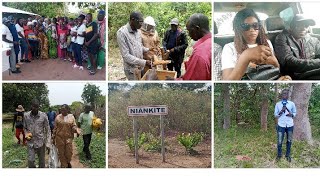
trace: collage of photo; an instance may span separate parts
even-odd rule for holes
[[[320,168],[320,19],[317,15],[320,2],[288,1],[283,2],[229,1],[148,1],[107,1],[103,0],[67,2],[25,1],[17,2],[8,0],[1,3],[2,35],[1,116],[1,170],[35,168],[56,168],[97,169],[98,175],[105,175],[117,169],[156,169],[183,168],[205,172],[210,177],[214,177],[214,170],[251,168],[284,169]],[[80,179],[88,177],[86,171],[75,171]],[[125,173],[116,177],[137,177],[138,173],[132,176]],[[156,176],[161,175],[161,171],[150,171]],[[171,178],[179,178],[179,172]],[[236,175],[227,174],[231,178]],[[167,175],[160,179],[171,177]]]

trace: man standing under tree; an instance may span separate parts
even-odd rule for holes
[[[49,148],[51,147],[51,139],[49,123],[46,113],[39,111],[39,101],[35,99],[33,99],[31,107],[31,111],[28,112],[24,114],[24,131],[26,134],[28,150],[28,168],[35,168],[35,153],[36,153],[39,159],[39,167],[41,168],[45,168],[45,151],[46,147]]]
[[[278,119],[277,136],[277,156],[276,160],[278,161],[281,159],[282,155],[282,144],[284,137],[285,132],[287,141],[286,146],[286,154],[285,156],[288,162],[291,162],[291,158],[290,154],[291,150],[291,146],[293,137],[293,132],[294,126],[293,119],[296,115],[296,109],[295,104],[291,101],[288,100],[289,94],[289,89],[285,89],[281,91],[282,100],[275,105],[275,110],[274,114],[276,119]]]

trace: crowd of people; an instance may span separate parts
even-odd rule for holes
[[[20,73],[20,67],[24,62],[29,64],[33,60],[39,59],[43,60],[48,59],[56,60],[57,58],[63,61],[69,61],[73,63],[72,67],[83,71],[83,62],[86,61],[89,74],[94,75],[98,69],[102,69],[105,62],[106,21],[104,10],[99,10],[97,17],[97,21],[93,21],[92,13],[84,14],[80,14],[76,19],[65,17],[49,18],[38,16],[33,16],[26,19],[19,17],[15,18],[11,15],[2,19],[3,24],[2,29],[2,39],[4,46],[11,49],[11,53],[9,57],[10,65],[10,69],[12,73]],[[21,54],[20,61],[18,56],[20,51]]]
[[[130,15],[129,22],[118,30],[117,35],[117,40],[124,63],[124,70],[127,80],[138,80],[137,71],[141,77],[147,70],[153,68],[154,56],[158,56],[163,55],[162,60],[171,60],[171,63],[164,65],[163,69],[173,70],[177,72],[177,79],[184,80],[211,80],[211,64],[212,36],[209,27],[209,20],[207,16],[197,13],[192,15],[187,21],[186,28],[189,32],[189,36],[196,42],[193,47],[193,53],[186,62],[185,59],[185,52],[188,46],[187,36],[180,26],[178,18],[174,18],[169,22],[170,28],[165,33],[162,41],[162,45],[160,45],[160,38],[156,30],[156,24],[154,18],[148,15],[145,20],[140,12],[132,12]],[[153,69],[146,79],[153,80],[157,79],[156,71]],[[185,74],[182,75],[181,71],[182,63],[185,62]],[[167,77],[168,81],[173,78]]]
[[[94,113],[90,104],[86,104],[83,111],[79,116],[77,121],[75,117],[70,111],[69,106],[65,104],[61,105],[58,112],[56,112],[51,109],[46,113],[39,111],[39,107],[40,105],[38,100],[34,99],[31,106],[31,111],[26,112],[22,105],[18,105],[14,117],[12,132],[15,127],[15,135],[17,139],[17,144],[27,145],[28,155],[28,168],[35,168],[35,157],[37,153],[39,161],[39,168],[45,168],[45,153],[47,148],[49,152],[53,148],[52,143],[57,148],[59,160],[61,164],[60,168],[72,168],[71,162],[73,151],[73,141],[75,133],[83,136],[83,151],[87,160],[91,160],[90,146],[93,129],[93,123]],[[23,138],[21,139],[21,133]]]
[[[308,32],[308,28],[315,25],[315,20],[304,17],[302,14],[297,14],[292,18],[289,28],[282,31],[275,39],[274,44],[273,45],[267,36],[261,21],[256,13],[251,9],[246,8],[237,13],[233,21],[233,28],[235,33],[234,42],[226,44],[223,48],[218,44],[214,42],[214,59],[215,67],[214,80],[239,80],[244,78],[248,73],[249,68],[264,64],[272,65],[275,70],[277,70],[279,80],[307,80],[309,79],[320,80],[320,41],[315,37],[310,36]],[[267,78],[259,80],[272,80]]]

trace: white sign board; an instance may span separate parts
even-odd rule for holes
[[[167,115],[168,113],[168,109],[166,105],[152,105],[150,106],[128,106],[128,116],[139,116],[156,115]]]

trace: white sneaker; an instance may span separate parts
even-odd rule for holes
[[[83,66],[81,66],[80,65],[79,70],[83,70]]]
[[[99,66],[98,65],[97,69],[100,70],[103,68]]]
[[[74,63],[73,68],[78,68],[79,67],[76,63],[75,65]]]

